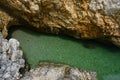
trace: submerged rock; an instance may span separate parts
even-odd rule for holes
[[[23,56],[23,52],[19,49],[19,42],[17,40],[12,38],[13,39],[8,40],[3,38],[0,32],[0,80],[15,80],[19,79],[22,75],[23,74],[20,74],[19,70],[25,66],[25,60],[21,57]]]
[[[90,49],[95,49],[96,47],[94,44],[86,43],[82,45],[85,46],[83,47]]]
[[[27,73],[19,80],[97,80],[96,77],[96,73],[94,72],[89,72],[85,70],[82,70],[77,68],[73,68],[67,65],[60,64],[48,63],[41,63],[37,68],[33,69],[32,68],[29,72],[25,72]]]

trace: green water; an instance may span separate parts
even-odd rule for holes
[[[17,39],[20,41],[22,49],[23,50],[29,64],[30,64],[32,68],[36,66],[39,62],[43,61],[47,61],[57,63],[63,63],[68,64],[72,66],[88,70],[97,72],[97,78],[98,76],[99,80],[103,80],[104,77],[104,80],[110,80],[109,74],[110,75],[117,75],[118,79],[110,79],[113,80],[120,80],[120,49],[113,46],[110,47],[108,46],[103,45],[103,44],[92,41],[83,41],[71,38],[72,37],[63,36],[49,35],[40,33],[30,30],[28,30],[24,28],[15,29],[12,28],[10,33],[12,33],[11,35],[12,37]]]

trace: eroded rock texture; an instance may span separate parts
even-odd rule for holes
[[[0,80],[16,80],[20,79],[21,76],[22,78],[22,74],[19,72],[21,68],[23,68],[25,65],[25,60],[21,57],[23,57],[23,53],[22,52],[19,48],[19,42],[15,39],[10,39],[8,42],[8,40],[3,38],[0,32]]]
[[[38,68],[32,69],[31,68],[30,72],[27,72],[24,76],[24,77],[19,80],[97,80],[96,77],[96,73],[94,72],[90,72],[76,68],[71,68],[70,66],[66,65],[59,64],[49,63],[41,63],[40,66],[36,67]]]
[[[12,14],[11,17],[19,21],[21,25],[22,24],[28,24],[31,28],[33,25],[35,29],[39,31],[50,33],[59,34],[66,34],[73,37],[81,39],[102,39],[109,40],[110,42],[115,44],[120,47],[120,11],[119,13],[120,7],[120,0],[0,0],[1,8],[9,14],[13,13]],[[11,22],[14,22],[12,19]],[[5,35],[8,33],[3,34]],[[7,8],[7,12],[6,10]],[[3,32],[4,33],[4,29]]]

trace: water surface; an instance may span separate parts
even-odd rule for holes
[[[114,80],[112,79],[116,80],[116,77],[110,78],[113,74],[114,77],[116,75],[118,80],[120,80],[120,49],[114,46],[107,46],[103,44],[90,40],[83,41],[81,40],[74,39],[70,37],[64,36],[50,35],[37,32],[34,31],[29,29],[23,28],[22,27],[18,28],[13,27],[9,33],[11,33],[11,37],[18,39],[20,41],[22,49],[23,50],[28,62],[31,66],[32,68],[36,66],[39,62],[44,61],[57,63],[61,63],[68,64],[72,66],[88,70],[97,72],[97,73],[99,80]]]

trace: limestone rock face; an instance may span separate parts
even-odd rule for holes
[[[1,9],[0,10],[0,30],[2,30],[2,35],[3,33],[5,38],[8,34],[7,32],[9,32],[7,30],[8,24],[12,19],[8,14]]]
[[[75,38],[84,39],[104,39],[110,41],[110,42],[116,44],[114,45],[120,46],[120,0],[0,0],[0,8],[8,14],[12,14],[13,15],[9,15],[15,20],[20,22],[20,24],[25,25],[29,25],[29,27],[32,27],[39,31],[50,33],[59,34],[66,34]],[[12,19],[10,22],[14,22]]]
[[[90,6],[89,4],[90,9],[94,11],[103,10],[107,15],[111,15],[115,13],[119,12],[120,8],[120,0],[90,0]]]
[[[24,77],[19,80],[97,80],[96,77],[96,73],[94,72],[90,72],[83,70],[81,70],[77,68],[73,68],[67,65],[58,64],[50,63],[41,63],[40,66],[36,67],[38,68],[32,69],[31,68],[30,72],[28,72],[23,76]]]
[[[25,60],[22,58],[23,54],[21,50],[19,48],[19,42],[15,39],[10,39],[8,42],[8,40],[3,38],[0,32],[0,80],[17,80],[22,76],[19,71],[19,70],[25,66]]]

